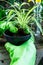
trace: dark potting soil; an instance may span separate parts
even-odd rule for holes
[[[8,30],[5,31],[5,34],[11,36],[25,36],[29,34],[25,34],[23,30],[21,28],[20,30],[19,28],[18,33],[16,33],[16,34],[11,32]]]
[[[8,30],[4,32],[6,33],[5,34],[10,36],[14,36],[14,33],[13,33]]]

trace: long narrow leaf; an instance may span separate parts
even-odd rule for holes
[[[6,21],[9,22],[15,15],[14,14]]]
[[[26,20],[28,16],[37,6],[34,6],[33,8],[28,11],[26,16],[25,19]]]
[[[30,4],[25,2],[21,4],[20,8],[20,10],[22,6],[26,5],[30,6]]]

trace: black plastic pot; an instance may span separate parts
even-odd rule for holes
[[[22,36],[18,36],[14,35],[13,37],[13,35],[11,36],[6,34],[6,33],[5,31],[4,36],[7,40],[9,42],[15,45],[20,45],[24,42],[30,39],[31,35],[30,34],[28,35]]]

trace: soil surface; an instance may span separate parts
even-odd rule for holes
[[[10,36],[25,36],[30,34],[25,34],[23,30],[21,28],[18,32],[17,34],[16,32],[16,34],[9,31],[10,30],[5,31],[5,35],[6,34]]]

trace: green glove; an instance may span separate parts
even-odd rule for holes
[[[8,23],[9,29],[12,33],[17,33],[18,29],[18,28],[13,25],[12,22],[10,22]]]
[[[12,22],[10,22],[0,21],[0,35],[4,33],[2,32],[4,32],[9,29],[11,32],[16,33],[17,33],[18,29],[18,28],[13,25]],[[2,22],[2,23],[1,24],[1,22]]]
[[[22,44],[23,45],[17,46],[10,44],[12,43],[7,42],[5,45],[6,48],[9,53],[10,57],[11,60],[10,65],[35,65],[36,53],[36,49],[33,43],[34,43],[34,38],[32,37],[27,41]]]

